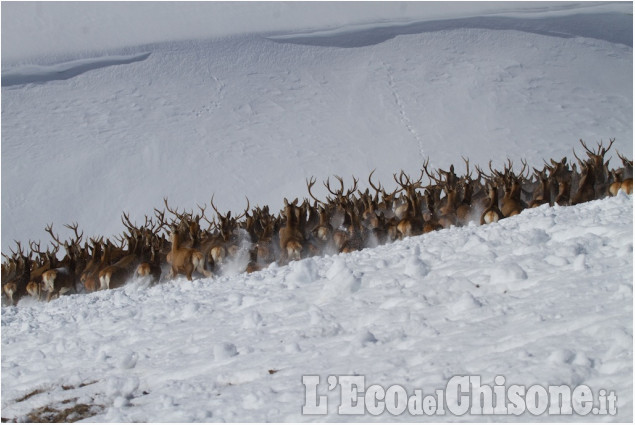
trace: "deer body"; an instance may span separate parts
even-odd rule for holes
[[[279,240],[281,252],[281,262],[285,262],[291,260],[301,260],[303,235],[299,227],[299,214],[296,207],[297,199],[295,199],[293,203],[289,203],[285,197],[285,208],[286,226],[279,229]]]
[[[100,290],[113,289],[122,286],[131,278],[138,262],[138,257],[134,254],[128,254],[114,264],[106,267],[99,271]]]
[[[623,170],[618,170],[612,173],[614,178],[614,182],[609,186],[609,194],[612,196],[616,196],[619,190],[623,190],[627,194],[632,194],[632,188],[633,182],[632,178],[623,179]]]
[[[480,222],[482,224],[480,225],[493,223],[498,221],[504,217],[501,211],[498,206],[498,190],[496,186],[489,186],[489,202],[487,207],[482,214]]]
[[[519,214],[523,209],[520,197],[520,189],[521,187],[519,181],[514,178],[508,192],[504,196],[500,210],[504,217],[510,217]]]
[[[546,203],[551,204],[551,191],[549,183],[549,180],[544,172],[539,172],[538,173],[536,169],[536,174],[539,178],[540,183],[539,184],[538,191],[534,194],[534,198],[529,202],[529,208],[537,207]]]
[[[75,285],[75,273],[71,265],[66,267],[61,267],[46,271],[42,276],[42,281],[43,287],[48,293],[47,298],[47,302],[62,295],[66,294],[75,290],[74,283]]]
[[[21,298],[27,294],[27,285],[29,281],[31,267],[32,269],[33,262],[30,257],[23,254],[21,245],[18,242],[18,253],[14,253],[10,273],[5,274],[3,277],[2,291],[8,298],[11,305],[15,305]]]
[[[192,248],[182,248],[179,244],[179,237],[176,228],[173,228],[170,237],[172,244],[171,249],[167,256],[167,261],[170,265],[170,271],[167,278],[172,278],[179,274],[184,274],[188,280],[192,281],[192,273],[196,271],[206,277],[211,277],[212,273],[204,269],[204,257],[201,252]]]
[[[40,282],[30,281],[27,285],[26,289],[28,294],[33,297],[39,300],[41,299],[42,283]]]
[[[571,200],[571,205],[575,205],[593,200],[595,197],[595,191],[594,187],[595,183],[595,178],[593,165],[588,163],[586,164],[582,164],[582,173],[578,189],[574,195]]]
[[[565,206],[570,204],[570,182],[567,180],[563,180],[558,183],[558,193],[555,199],[554,203],[561,206]]]

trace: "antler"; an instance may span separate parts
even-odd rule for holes
[[[575,148],[572,148],[574,156],[578,161],[581,165],[585,162],[583,161],[579,158],[575,152]],[[581,140],[580,140],[581,142],[583,141]]]
[[[250,208],[250,205],[249,200],[246,195],[245,197],[247,201],[247,206],[243,213],[243,214],[234,218],[235,220],[239,220],[245,216],[248,212]]]
[[[331,191],[331,182],[329,181],[330,177],[327,177],[325,182],[324,185],[328,190],[331,194],[331,195],[339,197],[340,195],[341,197],[344,192],[344,180],[343,181],[341,177],[336,176],[334,177],[340,181],[340,190],[334,193],[332,189]]]
[[[316,183],[316,179],[312,176],[311,178],[306,180],[308,190],[309,194],[313,200],[314,199],[317,202],[322,205],[324,205],[324,203],[316,198],[313,194],[312,195],[311,189],[314,185]]]
[[[348,198],[357,188],[358,180],[353,176],[354,183],[353,188],[349,189],[344,196],[344,185],[342,177],[336,175],[334,176],[340,183],[340,190],[334,193],[330,186],[330,182],[328,177],[327,180],[324,184],[328,191],[333,195],[339,198]]]
[[[216,194],[213,194],[210,201],[211,205],[215,212],[216,212],[217,216],[221,217],[222,215],[217,209],[214,204],[213,199],[215,195]]]
[[[379,187],[376,187],[372,182],[372,176],[376,169],[373,169],[373,170],[370,174],[368,179],[370,186],[374,189],[377,194],[379,194],[382,190],[381,184],[379,184]]]
[[[181,214],[178,213],[178,209],[176,210],[172,210],[168,205],[167,197],[165,198],[164,199],[164,203],[166,207],[167,210],[178,218],[183,221],[186,214],[185,213]]]
[[[136,226],[131,222],[129,218],[129,214],[123,213],[122,212],[122,216],[121,220],[124,225],[129,231],[136,230]]]
[[[467,159],[462,156],[461,157],[466,165],[466,174],[465,176],[467,180],[472,180],[472,173],[470,169],[469,163],[469,159]]]
[[[54,241],[58,246],[64,244],[59,240],[59,236],[54,235],[52,229],[53,224],[51,222],[51,224],[46,226],[45,229],[46,232],[49,233]]]
[[[82,234],[78,234],[78,223],[74,223],[71,225],[65,224],[64,226],[74,231],[75,237],[75,241],[71,240],[72,245],[73,244],[79,244],[81,240],[83,237],[84,232],[82,230]]]
[[[611,139],[610,138],[610,143],[608,147],[606,149],[602,148],[601,154],[603,158],[604,156],[610,149],[615,140],[615,138]],[[602,144],[600,144],[600,149],[602,146]]]
[[[435,177],[429,173],[427,168],[429,163],[429,157],[428,157],[422,166],[422,172],[421,179],[423,176],[423,171],[429,177],[430,181],[434,180],[437,184],[441,184],[440,180]]]
[[[609,151],[613,144],[616,138],[612,138],[608,147],[606,148],[603,147],[603,142],[598,143],[598,148],[597,152],[590,150],[582,139],[580,139],[581,145],[585,148],[587,155],[591,158],[595,156],[600,156],[603,158],[605,154]]]
[[[625,156],[624,156],[618,152],[620,151],[617,152],[618,157],[622,160],[623,164],[625,165],[630,163],[632,166],[632,160],[630,160]]]

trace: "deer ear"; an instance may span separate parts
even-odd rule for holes
[[[297,206],[298,201],[298,197],[297,199],[296,197],[292,203],[293,206]]]
[[[289,206],[289,204],[287,199],[285,196],[284,201],[284,203],[285,207]]]

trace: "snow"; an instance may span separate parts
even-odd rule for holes
[[[138,223],[167,197],[171,205],[189,209],[209,203],[211,194],[220,210],[242,211],[247,203],[281,209],[283,199],[307,196],[305,179],[343,175],[348,185],[353,174],[363,182],[375,167],[374,179],[390,189],[394,172],[417,173],[428,156],[432,167],[462,166],[461,155],[484,167],[522,159],[539,168],[543,159],[569,157],[579,138],[591,143],[615,138],[610,165],[616,166],[615,149],[632,159],[632,3],[464,3],[348,4],[335,19],[335,4],[230,4],[163,5],[153,16],[142,3],[130,8],[127,18],[117,22],[119,3],[79,6],[2,2],[2,252],[11,248],[14,240],[50,240],[43,229],[50,222],[64,239],[64,223],[78,222],[87,235],[119,235],[123,210]],[[189,282],[181,278],[153,287],[141,279],[116,290],[62,297],[47,304],[24,298],[16,307],[2,306],[2,417],[24,420],[29,412],[46,405],[62,409],[71,400],[94,407],[98,422],[396,420],[387,412],[380,416],[338,416],[339,393],[327,390],[327,375],[365,375],[366,382],[434,392],[456,375],[479,375],[489,386],[499,374],[510,384],[589,385],[594,391],[613,390],[618,394],[618,415],[605,417],[562,416],[554,420],[633,421],[633,221],[632,196],[620,195],[573,207],[539,207],[491,225],[448,229],[353,253],[310,258],[246,275],[237,264],[227,264],[219,277]],[[301,416],[305,393],[302,375],[321,375],[320,394],[328,394],[328,416]],[[527,412],[521,416],[440,416],[437,421],[469,420],[535,421]],[[94,14],[99,12],[117,35],[109,38]],[[56,31],[61,16],[68,16],[68,37]],[[201,24],[212,17],[225,23],[213,31]],[[285,12],[298,19],[259,19]],[[146,27],[133,26],[141,16],[149,19]],[[401,415],[398,420],[421,421],[419,417]],[[316,197],[327,193],[316,185]]]
[[[108,408],[90,420],[124,422],[147,421],[305,421],[300,414],[304,391],[300,377],[306,375],[363,374],[368,382],[403,385],[433,391],[454,375],[477,374],[490,383],[496,375],[504,375],[508,383],[581,385],[614,390],[618,393],[618,415],[610,419],[628,421],[632,412],[632,196],[622,195],[573,207],[534,209],[492,225],[448,229],[351,254],[310,258],[257,272],[189,282],[182,278],[147,289],[141,281],[113,291],[68,296],[47,304],[26,300],[16,307],[3,307],[2,334],[3,417],[19,417],[44,403],[57,404],[75,394]],[[20,402],[14,401],[37,387],[47,391]],[[324,420],[339,420],[334,407]],[[547,257],[563,260],[555,267],[546,262]],[[532,420],[528,415],[505,420]],[[66,391],[62,386],[84,387]]]

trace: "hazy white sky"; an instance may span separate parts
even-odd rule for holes
[[[2,1],[2,59],[5,64],[43,55],[52,55],[130,46],[159,41],[212,37],[249,32],[288,31],[306,29],[328,29],[345,25],[397,19],[411,20],[460,16],[478,13],[493,13],[507,9],[538,9],[539,2],[405,2],[182,2],[10,2]]]

